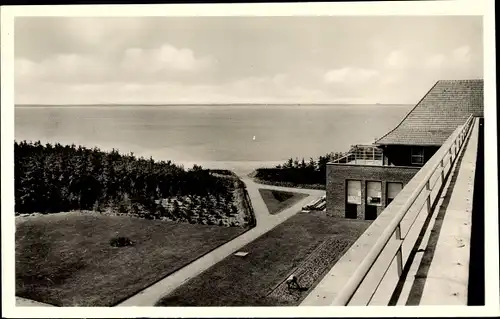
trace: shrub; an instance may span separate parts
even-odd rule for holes
[[[115,237],[110,240],[110,245],[114,247],[123,247],[130,246],[134,245],[134,243],[130,238],[126,237]]]

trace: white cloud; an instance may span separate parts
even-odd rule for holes
[[[149,73],[154,73],[172,70],[181,71],[196,71],[210,67],[214,62],[211,57],[204,57],[196,58],[192,50],[184,48],[180,49],[177,48],[168,44],[164,44],[159,48],[148,50],[133,48],[127,49],[124,54],[121,65],[126,71],[140,72],[144,70]]]
[[[15,79],[21,81],[30,78],[36,78],[39,76],[38,71],[39,73],[38,65],[35,63],[29,60],[21,58],[17,58],[19,59],[15,59],[15,65],[14,63],[15,73]]]
[[[342,103],[353,99],[342,97],[335,97],[321,89],[302,85],[293,85],[286,82],[288,75],[278,74],[274,76],[250,77],[223,84],[185,84],[169,81],[145,83],[137,82],[107,82],[83,84],[79,83],[68,83],[42,82],[36,85],[18,85],[15,92],[17,104],[71,104],[75,103],[90,104],[121,103],[128,104],[151,103],[280,103],[320,103],[335,102]]]
[[[371,80],[378,75],[378,71],[371,69],[345,67],[345,68],[330,70],[324,74],[324,81],[327,83],[355,83],[353,84],[365,82]]]
[[[469,63],[471,60],[471,51],[469,46],[463,46],[461,47],[456,49],[451,52],[451,59],[452,59],[454,63],[458,64],[463,63]]]
[[[467,67],[471,61],[471,57],[472,58],[469,46],[462,46],[451,51],[445,54],[441,53],[430,56],[426,58],[424,62],[424,66],[431,68],[456,68]]]
[[[385,62],[387,66],[397,68],[404,68],[408,66],[409,66],[410,60],[410,59],[407,53],[406,53],[401,50],[395,50],[390,53],[387,58]]]
[[[446,55],[442,54],[436,54],[429,57],[425,60],[425,66],[432,68],[435,68],[440,67],[444,65],[446,61]]]
[[[147,50],[135,48],[127,49],[117,57],[110,57],[105,55],[91,54],[60,54],[52,56],[38,63],[25,59],[20,58],[15,60],[15,76],[16,82],[42,81],[57,82],[88,83],[129,80],[131,81],[138,80],[159,81],[172,78],[176,75],[187,73],[191,74],[203,71],[212,66],[214,61],[211,57],[197,57],[192,50],[185,48],[177,48],[165,43],[161,47]]]

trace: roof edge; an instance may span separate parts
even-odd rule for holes
[[[441,80],[439,80],[434,83],[434,84],[427,92],[416,104],[406,115],[400,122],[399,124],[390,131],[384,135],[380,138],[376,140],[373,144],[378,145],[386,145],[383,143],[379,143],[382,139],[386,137],[393,132],[399,127],[402,125],[402,124],[408,117],[422,102],[430,93],[437,85],[437,84],[441,82]]]

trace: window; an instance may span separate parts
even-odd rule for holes
[[[424,163],[424,149],[421,147],[413,147],[415,148],[411,148],[411,164],[414,165],[423,165]]]
[[[358,207],[361,203],[361,181],[353,180],[347,180],[347,186],[346,197],[347,199],[345,215],[346,218],[355,219],[357,218]]]
[[[387,184],[387,205],[389,205],[403,188],[403,183],[389,182]]]
[[[379,206],[382,204],[381,201],[381,188],[382,182],[368,181],[367,184],[367,188],[366,201],[367,205],[375,206]]]
[[[361,181],[352,180],[348,180],[347,183],[347,203],[352,204],[357,204],[357,205],[361,204]]]

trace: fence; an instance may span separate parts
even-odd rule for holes
[[[343,164],[352,163],[356,164],[357,163],[365,163],[370,161],[374,162],[383,160],[383,153],[381,149],[375,146],[371,145],[355,145],[349,150],[348,154],[336,160],[332,161],[332,163]]]
[[[463,126],[458,127],[433,157],[424,166],[419,173],[424,174],[420,176],[418,185],[405,194],[401,192],[396,198],[385,210],[397,208],[391,220],[352,275],[333,301],[333,305],[352,305],[353,296],[357,296],[355,305],[369,305],[396,257],[396,264],[398,280],[402,273],[404,265],[408,257],[404,258],[402,249],[405,244],[413,247],[416,242],[411,239],[406,243],[406,238],[412,238],[416,240],[414,236],[408,236],[410,232],[414,234],[420,232],[424,224],[418,229],[416,222],[423,210],[429,214],[437,201],[439,192],[452,170],[455,161],[459,155],[471,130],[473,119],[472,114]],[[370,271],[383,253],[385,257],[377,267],[377,271]],[[406,225],[403,229],[403,218]],[[369,283],[364,281],[369,277]],[[391,241],[391,237],[396,240]]]

